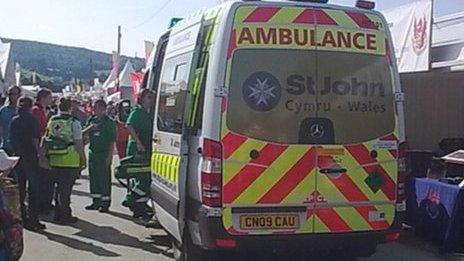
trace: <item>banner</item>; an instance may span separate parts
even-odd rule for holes
[[[116,72],[117,74],[119,71],[120,63],[120,59],[119,54],[115,51],[113,51],[112,54],[112,70]]]
[[[6,76],[9,60],[9,56],[10,54],[11,44],[9,43],[3,43],[0,39],[0,79],[6,80],[4,79],[8,78]]]
[[[20,87],[21,87],[21,68],[19,63],[16,63],[15,66],[15,75],[16,85]]]
[[[150,56],[154,49],[154,43],[150,41],[145,40],[144,42],[145,50],[145,55],[146,65],[148,62],[148,60]]]
[[[431,41],[432,19],[432,0],[423,0],[397,7],[397,8],[386,10],[382,12],[385,16],[388,22],[392,34],[395,52],[397,58],[398,68],[400,73],[428,71],[430,66],[430,51]]]
[[[133,92],[134,97],[137,97],[138,93],[140,92],[141,86],[143,82],[144,74],[140,72],[134,72],[130,74]]]

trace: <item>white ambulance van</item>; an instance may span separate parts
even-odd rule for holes
[[[223,250],[282,251],[286,249],[340,251],[346,255],[369,256],[375,252],[377,244],[398,239],[399,218],[404,211],[405,147],[403,112],[403,99],[388,25],[383,16],[373,9],[372,2],[360,1],[353,7],[332,5],[323,0],[303,1],[241,1],[227,2],[213,9],[195,14],[178,23],[159,39],[150,74],[149,86],[157,93],[153,139],[152,168],[152,196],[157,217],[164,228],[173,238],[177,260],[207,260],[205,254]]]

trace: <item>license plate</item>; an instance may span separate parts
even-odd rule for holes
[[[240,215],[240,228],[243,230],[291,230],[300,228],[299,214],[266,214],[262,215]]]

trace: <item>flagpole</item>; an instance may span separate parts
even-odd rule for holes
[[[431,11],[430,28],[429,45],[429,72],[432,68],[431,69],[432,62],[432,48],[433,34],[434,16],[434,8],[435,2],[434,0],[430,0],[431,2]]]
[[[122,38],[121,31],[121,27],[122,26],[118,25],[118,29],[117,44],[117,58],[118,62],[117,63],[118,68],[114,68],[116,69],[116,91],[120,91],[120,86],[119,77],[120,73],[119,70],[120,62],[121,46],[121,36]]]

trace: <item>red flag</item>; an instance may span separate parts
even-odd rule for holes
[[[142,83],[143,83],[144,74],[141,72],[133,72],[135,73],[131,73],[130,78],[131,76],[131,80],[133,92],[134,96],[137,96],[140,91]]]

